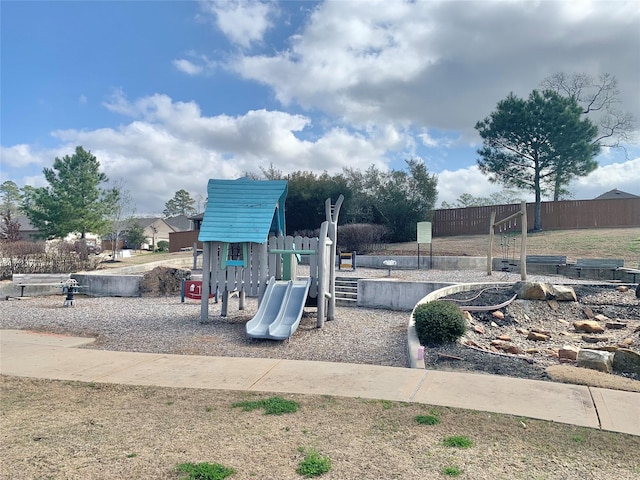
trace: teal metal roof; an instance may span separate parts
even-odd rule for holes
[[[234,243],[246,242],[263,243],[267,241],[270,232],[285,235],[285,228],[284,205],[288,189],[286,180],[259,181],[242,178],[235,180],[222,180],[210,179],[208,183],[208,199],[198,239],[200,242],[214,241]]]

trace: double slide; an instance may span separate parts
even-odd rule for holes
[[[247,336],[254,338],[262,338],[278,340],[284,340],[290,338],[298,327],[301,318],[311,282],[309,277],[292,281],[276,281],[272,276],[256,314],[246,325]]]

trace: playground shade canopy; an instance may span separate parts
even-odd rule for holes
[[[238,243],[245,242],[262,243],[266,242],[270,233],[285,235],[285,212],[284,207],[288,189],[286,180],[278,180],[264,181],[242,178],[235,180],[226,180],[210,179],[208,183],[208,199],[198,239],[202,242],[219,242]]]

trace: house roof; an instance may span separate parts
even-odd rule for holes
[[[288,188],[286,180],[259,181],[243,178],[235,180],[224,180],[210,179],[208,185],[208,199],[198,240],[203,242],[208,241],[216,241],[234,243],[247,242],[262,243],[266,242],[270,232],[281,234],[285,233],[284,205]]]
[[[134,219],[134,221],[144,228],[148,227],[154,223],[159,220],[162,220],[158,217],[139,217]]]
[[[176,216],[166,218],[165,221],[177,231],[186,231],[191,229],[191,218],[181,214]]]
[[[143,229],[146,229],[155,224],[160,223],[165,223],[170,230],[176,231],[176,228],[168,223],[163,219],[159,217],[140,217],[134,219],[135,222],[142,226]]]
[[[640,198],[636,195],[618,190],[619,189],[613,189],[599,196],[595,197],[595,199],[621,199],[636,198]]]
[[[38,230],[31,223],[28,217],[24,216],[23,214],[12,219],[12,221],[14,221],[20,224],[19,232],[34,232]]]

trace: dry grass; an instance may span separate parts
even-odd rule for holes
[[[566,255],[569,261],[574,261],[578,258],[619,258],[624,259],[626,265],[637,267],[640,262],[640,227],[634,228],[616,228],[546,231],[527,234],[527,254],[534,255]],[[488,235],[480,235],[445,237],[434,237],[432,247],[434,256],[487,256]],[[417,244],[413,242],[388,245],[383,250],[383,254],[408,254],[415,255],[417,251]],[[516,256],[519,256],[520,240],[519,232],[509,232],[510,244],[513,245],[513,238],[516,238]],[[501,237],[496,233],[493,255],[498,257],[502,254],[500,245]],[[421,253],[429,254],[429,245],[421,245]]]
[[[0,407],[3,436],[0,448],[2,478],[111,479],[131,478],[154,479],[178,479],[174,466],[187,462],[219,463],[238,471],[229,479],[301,479],[295,471],[306,450],[312,448],[331,459],[332,468],[322,479],[442,479],[445,467],[462,469],[462,478],[479,480],[501,478],[517,479],[550,478],[579,479],[636,479],[640,473],[640,438],[597,430],[503,415],[406,403],[320,396],[286,395],[287,399],[299,402],[298,412],[278,416],[266,415],[260,410],[245,412],[231,406],[236,402],[269,398],[268,394],[126,386],[3,377]],[[443,439],[452,436],[465,436],[474,442],[471,448],[459,449],[443,446]],[[436,415],[441,421],[436,425],[420,425],[415,418],[421,415]]]

